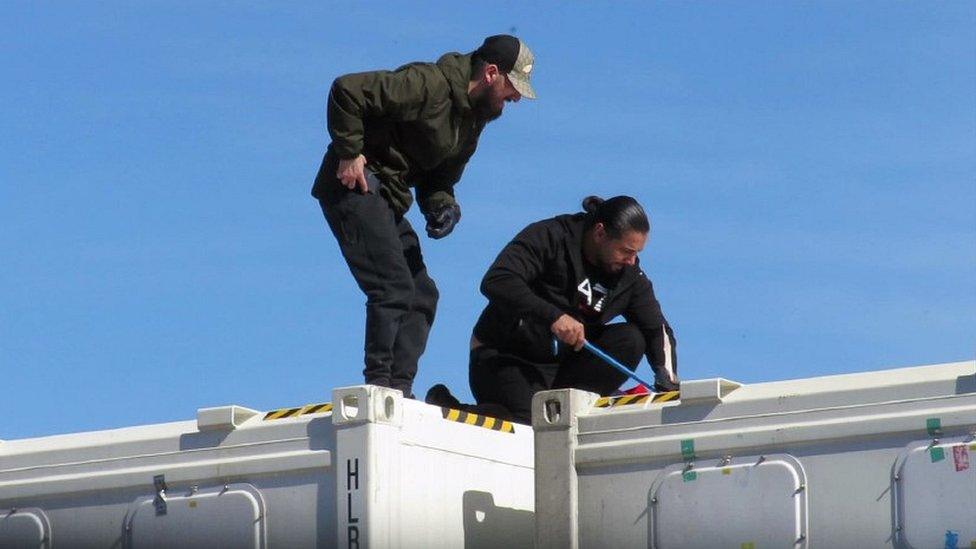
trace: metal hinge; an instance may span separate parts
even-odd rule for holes
[[[165,515],[167,512],[167,506],[166,493],[167,487],[164,475],[157,475],[153,477],[153,482],[156,493],[153,503],[154,503],[155,510],[157,515]]]

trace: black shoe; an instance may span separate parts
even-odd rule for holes
[[[680,391],[680,384],[678,381],[662,380],[656,380],[653,388],[653,392],[658,393],[668,392],[675,391]]]
[[[460,401],[452,395],[447,387],[442,384],[436,384],[429,389],[425,397],[425,402],[436,406],[459,409],[461,405]]]

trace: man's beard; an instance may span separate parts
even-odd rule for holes
[[[602,252],[598,251],[597,256],[598,268],[607,279],[608,282],[615,284],[616,280],[621,276],[624,269],[624,266],[619,266],[616,270],[609,257],[605,256]]]
[[[491,103],[490,95],[486,90],[483,94],[476,98],[473,103],[472,108],[475,114],[476,118],[486,123],[491,122],[499,118],[502,114],[502,109],[495,110]]]

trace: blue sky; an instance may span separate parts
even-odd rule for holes
[[[266,3],[170,2],[6,2],[0,25],[0,366],[0,440],[193,418],[196,408],[234,403],[261,410],[329,400],[332,387],[361,383],[364,302],[308,190],[328,141],[324,109],[329,84],[340,74],[435,59],[446,51],[471,51],[489,34],[515,32],[534,49],[536,101],[513,105],[489,128],[457,191],[465,217],[449,239],[422,242],[427,264],[442,293],[439,312],[415,387],[418,393],[441,381],[467,400],[467,337],[485,302],[477,288],[484,270],[507,240],[528,222],[576,210],[586,194],[636,196],[651,215],[653,230],[642,261],[678,338],[679,370],[684,379],[721,376],[745,383],[973,359],[976,319],[976,5],[970,2],[489,3]],[[424,224],[414,210],[409,217],[419,230]]]

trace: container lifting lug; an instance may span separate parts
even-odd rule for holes
[[[167,486],[164,475],[157,475],[153,477],[153,482],[156,494],[153,502],[157,515],[165,515],[167,512],[167,503],[166,496]]]

